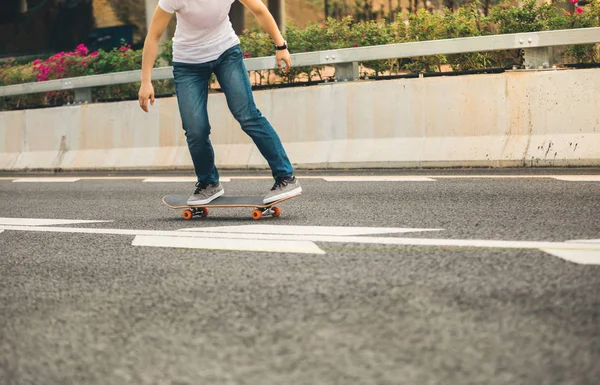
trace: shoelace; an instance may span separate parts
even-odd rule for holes
[[[288,182],[286,181],[282,178],[277,178],[272,188],[271,187],[271,191],[273,191],[283,186],[284,187],[288,185]]]
[[[197,182],[195,185],[196,189],[194,193],[194,194],[198,194],[201,191],[207,188],[208,186],[208,184],[203,182]]]

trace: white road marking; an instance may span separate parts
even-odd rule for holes
[[[579,264],[594,265],[600,264],[600,251],[596,250],[563,250],[541,249],[550,254],[571,262]],[[600,239],[593,239],[589,240],[571,240],[566,243],[570,243],[589,244],[596,245],[600,250]]]
[[[359,182],[363,181],[367,182],[382,181],[434,181],[440,179],[554,179],[568,181],[600,181],[600,175],[386,175],[372,176],[348,175],[310,176],[298,176],[298,180],[307,179],[319,179],[329,181],[348,181]],[[187,177],[175,176],[171,177],[151,176],[103,176],[99,177],[87,176],[69,178],[65,177],[0,177],[0,180],[20,182],[52,182],[56,179],[56,182],[68,182],[80,180],[140,180],[149,182],[154,180],[159,181],[163,178],[166,183],[171,179],[174,181],[181,180],[182,182],[195,181],[194,177]],[[243,180],[253,180],[274,179],[270,176],[240,176],[221,177],[221,181],[228,182],[234,179]]]
[[[329,182],[386,182],[390,181],[399,182],[423,182],[436,181],[430,177],[416,176],[327,176],[322,178]],[[300,179],[302,177],[297,177]]]
[[[513,249],[540,249],[565,260],[565,253],[571,253],[575,251],[589,251],[585,259],[585,264],[600,264],[600,244],[577,241],[564,242],[534,241],[473,240],[422,238],[371,237],[359,236],[339,236],[256,234],[208,232],[173,231],[116,229],[93,228],[40,227],[30,226],[0,226],[0,229],[18,231],[25,231],[100,234],[160,237],[178,237],[182,239],[190,238],[203,239],[222,239],[224,243],[242,239],[251,240],[264,240],[266,245],[272,241],[296,241],[367,244],[401,246],[414,246],[470,248]],[[576,259],[570,262],[579,263]]]
[[[567,242],[581,243],[585,243],[600,244],[600,239],[593,239],[589,240],[571,240]]]
[[[80,180],[142,180],[148,178],[147,176],[107,176],[103,177],[80,177]]]
[[[151,177],[143,180],[143,182],[148,183],[197,183],[197,177]],[[220,182],[230,182],[230,178],[220,178]]]
[[[579,264],[590,265],[600,265],[600,250],[559,250],[541,249],[543,251],[567,261]]]
[[[302,235],[325,235],[346,236],[359,235],[403,233],[434,231],[440,231],[444,229],[397,228],[359,227],[340,227],[318,226],[296,226],[274,225],[246,225],[242,226],[233,226],[194,228],[182,229],[178,231],[201,232],[245,233],[258,234]]]
[[[428,177],[435,179],[557,179],[564,178],[581,177],[585,178],[590,177],[597,177],[592,175],[429,175]]]
[[[232,239],[206,238],[202,239],[189,237],[161,236],[157,236],[137,235],[131,244],[134,246],[166,247],[177,248],[223,250],[255,251],[264,252],[288,253],[324,254],[326,253],[311,241],[285,241],[269,240],[269,241],[254,239]]]
[[[563,181],[587,182],[600,182],[600,175],[572,175],[568,176],[561,176],[555,177],[555,179]]]
[[[54,219],[27,218],[0,218],[0,226],[4,225],[17,226],[38,226],[55,225],[78,224],[96,223],[113,222],[108,220],[76,220]]]
[[[52,177],[40,177],[38,178],[22,178],[13,180],[13,183],[66,183],[70,183],[75,182],[80,180],[80,178],[74,178]]]

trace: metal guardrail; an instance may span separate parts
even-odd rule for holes
[[[358,79],[358,63],[366,61],[438,55],[517,49],[525,49],[525,65],[533,69],[550,66],[552,56],[551,47],[584,44],[600,43],[600,27],[587,28],[472,37],[425,41],[330,50],[291,54],[293,67],[331,65],[335,66],[337,79],[341,81],[349,81]],[[141,76],[141,70],[130,71],[14,85],[0,87],[0,97],[75,89],[75,101],[91,100],[91,88],[95,87],[138,82]],[[244,59],[248,71],[276,69],[277,65],[274,56]],[[173,79],[172,67],[153,68],[152,80]]]

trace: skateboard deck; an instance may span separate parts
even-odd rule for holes
[[[263,203],[264,196],[222,196],[214,200],[207,204],[189,206],[187,202],[189,195],[177,194],[171,194],[163,197],[162,202],[167,206],[174,209],[183,209],[182,216],[185,220],[189,220],[195,217],[204,217],[208,216],[209,212],[208,208],[225,208],[244,207],[255,208],[252,212],[252,217],[257,220],[265,216],[278,217],[281,213],[281,209],[275,206],[279,203],[298,196],[299,194],[288,197],[266,204]]]

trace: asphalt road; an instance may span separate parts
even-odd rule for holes
[[[600,370],[600,169],[545,169],[537,170],[326,172],[300,173],[304,194],[281,205],[283,216],[253,221],[249,209],[213,209],[208,217],[185,222],[178,211],[162,206],[160,198],[167,193],[192,193],[193,182],[144,183],[145,174],[107,176],[93,173],[56,176],[81,178],[73,182],[52,183],[30,179],[36,175],[0,174],[0,384],[279,384],[490,384],[598,384]],[[265,173],[222,172],[227,195],[264,194],[271,184]],[[328,176],[423,176],[429,179],[394,181],[330,181]],[[565,246],[561,256],[582,255],[587,264],[570,261],[540,248]],[[107,221],[87,223],[37,222],[33,219]],[[585,251],[568,248],[568,241],[589,242]],[[571,180],[558,180],[554,175],[567,175]],[[14,182],[22,176],[31,183]],[[181,173],[160,173],[167,178]]]

